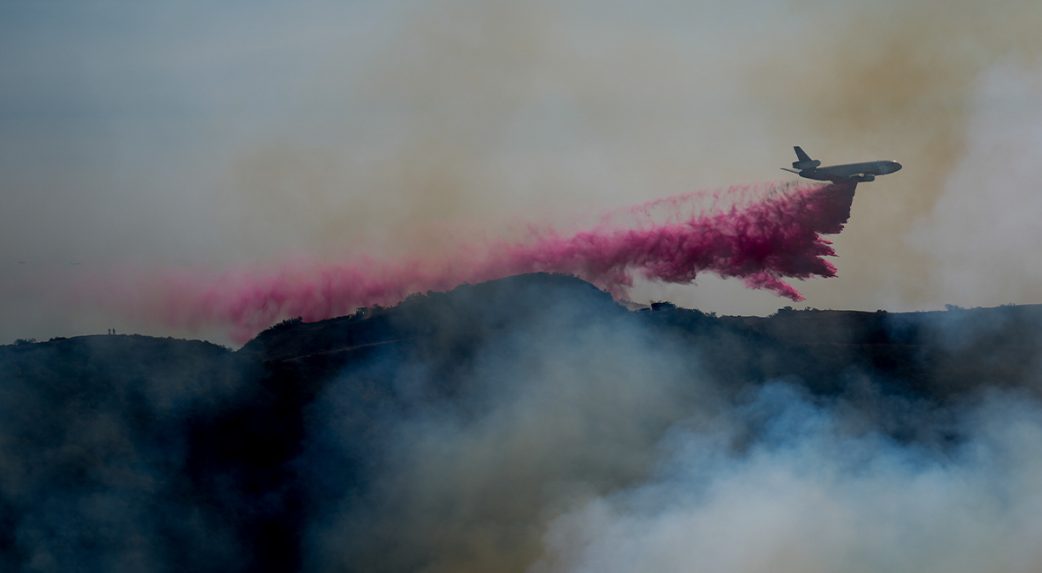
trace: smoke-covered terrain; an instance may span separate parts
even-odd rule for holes
[[[1041,306],[1020,306],[907,314],[784,310],[769,318],[719,317],[663,304],[631,311],[585,281],[553,275],[526,275],[406,299],[398,306],[317,322],[286,321],[233,351],[208,343],[125,335],[90,336],[0,347],[0,569],[7,571],[283,571],[974,571],[1033,572],[1042,569],[1042,362]]]

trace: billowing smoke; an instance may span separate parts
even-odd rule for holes
[[[313,446],[303,458],[315,507],[320,508],[305,537],[313,571],[522,571],[541,554],[543,528],[548,520],[571,504],[643,479],[656,462],[655,443],[671,424],[719,404],[714,386],[678,346],[652,336],[622,317],[598,315],[605,308],[582,298],[549,300],[532,306],[546,292],[533,291],[514,298],[518,306],[501,310],[519,316],[503,336],[482,340],[473,359],[452,351],[385,372],[392,386],[410,398],[406,408],[358,420],[358,386],[383,373],[383,360],[375,360],[365,369],[326,390],[313,412]],[[361,433],[380,436],[381,455],[370,461],[365,479],[351,479],[351,445]],[[468,366],[448,376],[438,364],[455,360]],[[448,398],[431,388],[456,388]]]
[[[309,491],[319,512],[306,535],[308,566],[317,571],[648,571],[769,572],[885,571],[1030,572],[1042,567],[1042,553],[1034,541],[1042,531],[1042,465],[1042,425],[1037,364],[1023,377],[988,366],[987,339],[1037,345],[1038,335],[981,316],[955,323],[946,316],[923,319],[923,338],[905,339],[925,361],[926,374],[943,376],[936,388],[890,377],[912,367],[910,359],[891,372],[885,369],[887,342],[863,349],[870,338],[845,342],[821,335],[811,361],[828,363],[838,353],[842,367],[826,373],[818,384],[801,376],[766,377],[743,369],[750,363],[772,363],[786,373],[801,360],[800,337],[815,337],[804,328],[785,336],[780,349],[746,332],[744,339],[724,331],[680,340],[639,321],[599,314],[587,301],[551,298],[533,307],[534,291],[500,312],[520,315],[504,333],[481,339],[478,352],[448,352],[388,368],[394,354],[378,354],[328,388],[313,411],[312,446],[300,462],[314,478]],[[407,398],[409,406],[362,418],[355,402],[381,379]],[[361,434],[382,435],[380,453],[362,480],[348,471],[354,443]],[[982,366],[980,378],[947,372],[954,362],[934,355],[938,348],[969,357],[964,363]],[[958,330],[962,334],[957,345],[935,335]],[[877,351],[878,371],[860,361]],[[909,324],[883,319],[896,334]],[[442,361],[463,365],[447,376]],[[452,389],[447,396],[428,390],[442,384]],[[1029,363],[1037,355],[1016,353]],[[840,332],[854,332],[853,319]]]
[[[810,185],[768,184],[757,186],[738,186],[715,192],[699,192],[650,202],[604,216],[594,228],[573,233],[539,230],[526,241],[465,245],[453,256],[387,262],[362,258],[343,264],[296,265],[275,273],[240,272],[209,279],[192,273],[167,274],[145,285],[135,285],[146,294],[119,292],[119,305],[137,301],[137,310],[160,316],[171,325],[193,327],[215,325],[230,327],[234,338],[243,341],[281,318],[300,317],[309,322],[348,313],[359,307],[395,304],[410,294],[451,289],[459,284],[480,282],[529,272],[550,272],[581,277],[622,298],[636,276],[669,283],[690,284],[702,272],[741,279],[749,288],[765,289],[793,300],[802,300],[802,295],[785,279],[834,276],[836,268],[822,257],[836,254],[822,235],[840,232],[849,216],[855,184]]]
[[[769,384],[729,411],[727,421],[702,433],[680,428],[667,438],[654,476],[639,485],[582,503],[553,521],[545,538],[547,552],[533,571],[614,572],[632,571],[777,572],[881,571],[1030,572],[1042,567],[1042,552],[1035,541],[1042,533],[1042,480],[1037,479],[1042,467],[1042,411],[1035,402],[1020,402],[1020,396],[993,395],[958,413],[955,421],[964,441],[948,449],[895,440],[873,431],[852,433],[848,427],[851,403],[815,400],[793,385]],[[757,428],[755,437],[749,441],[749,428]]]
[[[206,343],[126,336],[100,336],[0,347],[0,521],[0,568],[13,571],[108,570],[117,569],[486,572],[513,571],[982,571],[1026,573],[1040,570],[1042,422],[1040,307],[908,314],[787,311],[770,318],[721,317],[665,306],[630,312],[595,287],[565,276],[529,275],[417,297],[375,315],[275,327],[235,352]]]
[[[1042,192],[1032,158],[1042,154],[1042,97],[1042,70],[1022,65],[1007,64],[994,66],[977,81],[968,124],[973,138],[967,142],[963,161],[946,176],[944,190],[929,213],[906,237],[909,246],[933,257],[937,264],[931,291],[942,295],[946,302],[964,305],[999,304],[1038,299],[1042,291],[1042,267],[1038,258],[1029,255],[1042,240],[1042,231],[1035,216],[1042,208]]]

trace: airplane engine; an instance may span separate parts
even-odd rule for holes
[[[854,181],[861,182],[869,182],[874,181],[876,175],[870,174],[863,174],[853,178]]]
[[[792,163],[793,168],[802,170],[815,168],[821,165],[821,160],[810,160],[808,161],[797,161]]]

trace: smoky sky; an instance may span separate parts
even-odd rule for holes
[[[496,236],[507,226],[557,221],[690,190],[781,178],[796,143],[827,163],[882,158],[901,160],[905,170],[859,189],[849,230],[837,239],[839,278],[805,286],[810,306],[875,309],[1037,302],[1036,270],[1026,259],[1038,238],[1038,227],[1017,218],[1036,194],[1029,167],[1041,144],[1029,125],[1039,114],[1040,43],[1033,25],[1042,15],[1036,2],[882,2],[867,6],[852,2],[623,3],[435,1],[402,4],[275,2],[148,6],[125,2],[6,2],[0,9],[0,292],[4,339],[97,331],[108,326],[166,333],[161,325],[117,319],[67,296],[64,287],[86,275],[182,267],[216,269],[257,264],[276,266],[290,258],[435,254],[473,237]],[[643,285],[635,295],[730,312],[768,313],[785,302],[710,277],[693,286]]]

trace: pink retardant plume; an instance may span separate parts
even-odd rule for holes
[[[795,301],[804,299],[787,280],[835,276],[836,268],[822,257],[835,255],[830,242],[821,235],[840,232],[849,217],[855,184],[808,185],[768,184],[689,194],[650,202],[606,215],[592,229],[573,233],[542,232],[524,242],[466,246],[455,255],[434,260],[373,261],[365,258],[341,264],[299,265],[274,272],[239,272],[208,278],[190,274],[165,274],[150,281],[148,297],[136,296],[135,309],[179,327],[228,326],[234,339],[242,342],[281,319],[293,317],[314,321],[346,314],[360,307],[395,304],[412,293],[448,290],[457,286],[531,272],[550,272],[578,276],[622,299],[637,276],[670,283],[692,283],[700,272],[742,279],[748,287],[768,290]]]

